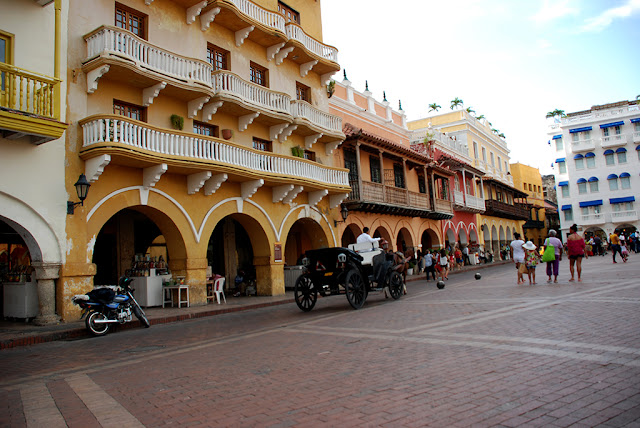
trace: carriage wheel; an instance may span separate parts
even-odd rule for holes
[[[402,294],[403,286],[403,279],[400,273],[396,271],[392,271],[391,275],[389,279],[389,289],[391,297],[395,300],[399,299]]]
[[[294,288],[294,294],[296,303],[301,310],[305,312],[311,311],[316,304],[318,293],[309,275],[303,274],[297,278]]]
[[[354,268],[347,273],[344,286],[347,298],[351,306],[355,309],[359,309],[364,305],[367,295],[365,284],[359,271]]]

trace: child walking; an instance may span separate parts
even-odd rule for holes
[[[525,264],[527,268],[527,272],[530,285],[535,285],[536,281],[535,270],[537,265],[540,261],[540,255],[536,250],[536,246],[531,241],[527,241],[523,246],[525,253]]]

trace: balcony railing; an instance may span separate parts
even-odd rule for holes
[[[501,217],[513,218],[517,219],[521,219],[525,220],[529,218],[529,209],[525,206],[520,204],[516,204],[512,205],[502,202],[495,200],[485,200],[486,214],[489,215],[493,215]]]
[[[206,62],[191,58],[181,56],[153,45],[130,32],[116,27],[104,26],[85,36],[87,44],[87,58],[85,62],[95,57],[105,54],[114,54],[129,59],[141,67],[182,81],[199,83],[211,87],[211,78],[212,66]]]
[[[480,210],[485,210],[485,200],[482,198],[477,197],[469,194],[467,194],[466,197],[466,204],[471,208],[472,208]]]
[[[627,139],[626,135],[622,134],[618,134],[620,135],[605,136],[601,138],[601,146],[604,147],[612,147],[626,145],[627,143]]]
[[[57,101],[54,96],[54,89],[60,83],[57,79],[39,74],[0,62],[0,107],[16,110],[36,115],[58,120],[59,116]]]
[[[628,221],[634,221],[638,220],[638,214],[636,210],[629,210],[625,211],[615,211],[611,213],[611,217],[613,222]]]
[[[640,131],[636,131],[630,134],[628,139],[630,143],[640,143]]]
[[[350,184],[352,189],[347,200],[354,201],[358,201],[378,203],[384,203],[394,205],[399,205],[410,208],[426,210],[430,209],[428,195],[399,188],[388,186],[378,183],[363,181],[360,189],[358,181],[352,180]]]
[[[452,204],[450,200],[441,199],[436,197],[434,199],[434,207],[435,211],[440,212],[449,213],[453,213]]]
[[[284,93],[274,91],[259,85],[249,82],[230,72],[225,70],[214,71],[211,77],[213,89],[217,93],[227,93],[239,98],[244,102],[251,104],[258,107],[282,113],[290,114],[291,108],[290,109],[291,100],[290,96]]]
[[[327,113],[316,108],[304,101],[296,100],[291,101],[291,112],[294,118],[302,118],[306,119],[318,127],[338,133],[342,133],[342,119],[338,116]]]
[[[583,225],[587,225],[602,224],[606,222],[604,213],[593,213],[595,214],[582,215],[582,223]]]
[[[271,175],[275,177],[294,176],[304,180],[310,180],[329,185],[348,186],[348,171],[316,164],[310,161],[255,150],[212,138],[196,135],[192,136],[152,127],[144,123],[112,115],[107,116],[91,117],[80,122],[83,130],[83,150],[106,142],[121,143],[135,151],[153,153],[163,158],[169,156],[187,161],[195,159],[216,164],[245,169],[257,173]]]
[[[592,139],[588,139],[584,140],[572,141],[571,145],[573,153],[574,152],[578,152],[594,150],[595,148],[595,141]]]
[[[336,48],[324,44],[316,40],[305,33],[299,25],[292,23],[286,23],[286,34],[288,38],[298,41],[309,51],[321,58],[338,63],[338,52]]]
[[[240,11],[245,15],[253,20],[258,22],[266,26],[285,33],[285,19],[283,15],[267,10],[248,0],[217,0],[211,3],[215,4],[227,2],[231,3]]]

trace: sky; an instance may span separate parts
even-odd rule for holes
[[[552,164],[556,156],[548,144],[546,113],[559,108],[567,113],[588,110],[591,106],[626,100],[635,100],[640,91],[640,0],[341,0],[322,0],[323,43],[337,47],[339,63],[356,89],[364,92],[366,80],[377,101],[383,100],[383,90],[395,110],[400,100],[409,121],[429,115],[429,103],[442,105],[440,112],[450,111],[450,102],[456,97],[491,122],[493,127],[505,134],[512,163],[519,162],[538,168],[543,175],[553,173]],[[340,82],[344,78],[342,70],[333,77]]]

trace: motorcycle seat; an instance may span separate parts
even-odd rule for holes
[[[88,295],[84,294],[82,295],[74,295],[72,298],[73,301],[89,301],[90,299]]]

